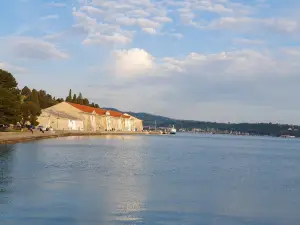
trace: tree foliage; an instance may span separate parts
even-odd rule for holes
[[[26,86],[21,90],[21,94],[24,96],[30,96],[31,94],[31,90]]]
[[[83,101],[83,105],[89,106],[89,100],[86,98],[84,98]]]
[[[38,91],[35,89],[33,89],[31,94],[30,101],[34,102],[37,106],[40,106],[39,97]]]
[[[21,104],[19,95],[16,95],[13,93],[8,89],[4,88],[0,88],[0,124],[7,124],[5,125],[12,124],[16,124],[20,119],[20,106]]]
[[[30,122],[31,125],[38,125],[38,124],[37,120],[39,115],[41,114],[41,110],[39,106],[36,103],[29,101],[25,102],[21,105],[21,114],[22,118],[21,120],[21,124],[24,125],[28,122]]]
[[[14,76],[10,73],[4,70],[0,69],[0,124],[15,124],[20,121],[23,125],[24,123],[29,122],[34,125],[37,125],[37,118],[41,113],[41,109],[47,108],[64,101],[64,98],[57,98],[53,97],[44,90],[39,90],[39,91],[35,89],[31,90],[27,85],[20,91],[17,87],[17,82]],[[99,108],[99,105],[94,103],[90,103],[88,99],[83,97],[82,93],[79,93],[78,97],[74,93],[72,97],[72,91],[70,88],[66,101]]]
[[[72,102],[74,103],[77,103],[77,98],[75,93],[73,96]]]
[[[3,88],[9,89],[16,88],[17,86],[17,82],[15,78],[14,78],[12,74],[4,70],[0,69],[0,87]]]
[[[77,99],[77,103],[83,105],[83,98],[82,93],[79,93],[79,95]]]
[[[17,83],[15,79],[12,74],[4,70],[0,69],[0,124],[14,124],[18,122],[20,118],[20,111],[21,99],[20,92],[17,87]]]
[[[66,102],[72,102],[72,91],[70,88],[69,93],[69,94],[66,98]]]

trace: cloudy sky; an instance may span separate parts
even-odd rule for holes
[[[300,97],[299,93],[300,75],[300,0],[294,0],[69,0],[11,0],[1,2],[0,15],[0,67],[12,72],[18,80],[20,87],[27,85],[33,88],[44,89],[57,97],[66,97],[69,87],[101,105],[139,112],[143,111],[177,118],[229,122],[275,122],[300,124]]]

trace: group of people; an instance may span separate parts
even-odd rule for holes
[[[30,130],[33,135],[33,127],[31,125],[28,129]],[[42,127],[39,127],[40,132],[44,133],[44,131]]]

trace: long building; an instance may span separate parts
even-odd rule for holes
[[[46,127],[51,127],[55,130],[71,130],[90,131],[94,132],[99,131],[128,131],[132,132],[137,131],[142,131],[143,127],[143,121],[139,119],[128,114],[110,110],[101,109],[83,105],[66,102],[63,102],[43,110],[41,114],[38,119],[39,125]]]

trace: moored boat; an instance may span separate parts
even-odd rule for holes
[[[170,134],[176,134],[177,131],[175,127],[174,128],[174,124],[170,131]]]

